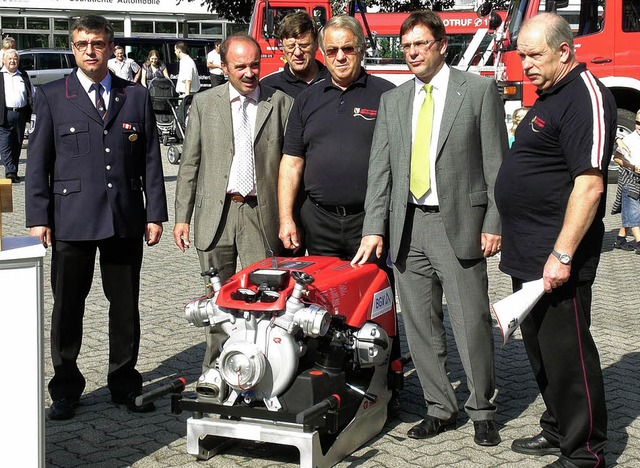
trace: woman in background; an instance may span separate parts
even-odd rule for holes
[[[143,67],[143,71],[142,75],[141,82],[143,86],[148,87],[148,84],[152,79],[161,77],[170,78],[166,66],[160,61],[158,50],[150,50],[146,61]]]

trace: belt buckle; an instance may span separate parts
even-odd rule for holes
[[[336,214],[337,214],[342,217],[346,217],[347,215],[347,211],[345,206],[341,206],[337,205],[339,206],[335,206]]]

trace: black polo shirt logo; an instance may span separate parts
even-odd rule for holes
[[[358,107],[354,107],[354,111],[353,116],[356,117],[360,117],[366,120],[375,120],[377,116],[377,110],[371,109],[366,109]]]
[[[538,116],[534,116],[531,120],[531,127],[533,131],[537,133],[544,129],[545,125],[545,121],[539,117]]]

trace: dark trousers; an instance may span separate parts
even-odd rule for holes
[[[139,351],[140,329],[138,304],[142,255],[142,239],[111,238],[97,241],[54,241],[51,267],[54,302],[51,326],[51,353],[55,373],[49,384],[49,392],[53,400],[64,398],[78,401],[85,387],[85,380],[76,363],[82,342],[85,301],[92,284],[95,263],[96,251],[100,251],[99,261],[104,293],[109,302],[109,362],[107,383],[113,398],[124,398],[131,392],[139,391],[142,386],[142,377],[135,368]]]
[[[0,154],[5,170],[5,174],[13,173],[17,174],[20,154],[27,120],[29,117],[25,109],[15,112],[11,110],[7,110],[5,122],[0,128]]]
[[[544,295],[521,325],[521,329],[526,350],[538,385],[547,408],[540,421],[545,438],[561,447],[562,457],[580,467],[605,467],[604,450],[607,440],[607,416],[603,380],[598,351],[589,329],[591,320],[592,282],[579,282],[571,280],[549,294]],[[514,290],[520,290],[523,281],[513,278]]]

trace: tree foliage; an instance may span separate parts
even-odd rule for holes
[[[254,0],[186,0],[190,2],[195,1],[200,1],[202,5],[206,5],[209,12],[215,12],[219,14],[219,16],[233,22],[249,23],[254,3]]]
[[[378,6],[380,7],[380,11],[387,12],[407,12],[429,8],[435,11],[442,11],[451,8],[455,5],[455,0],[370,0],[367,4]]]

